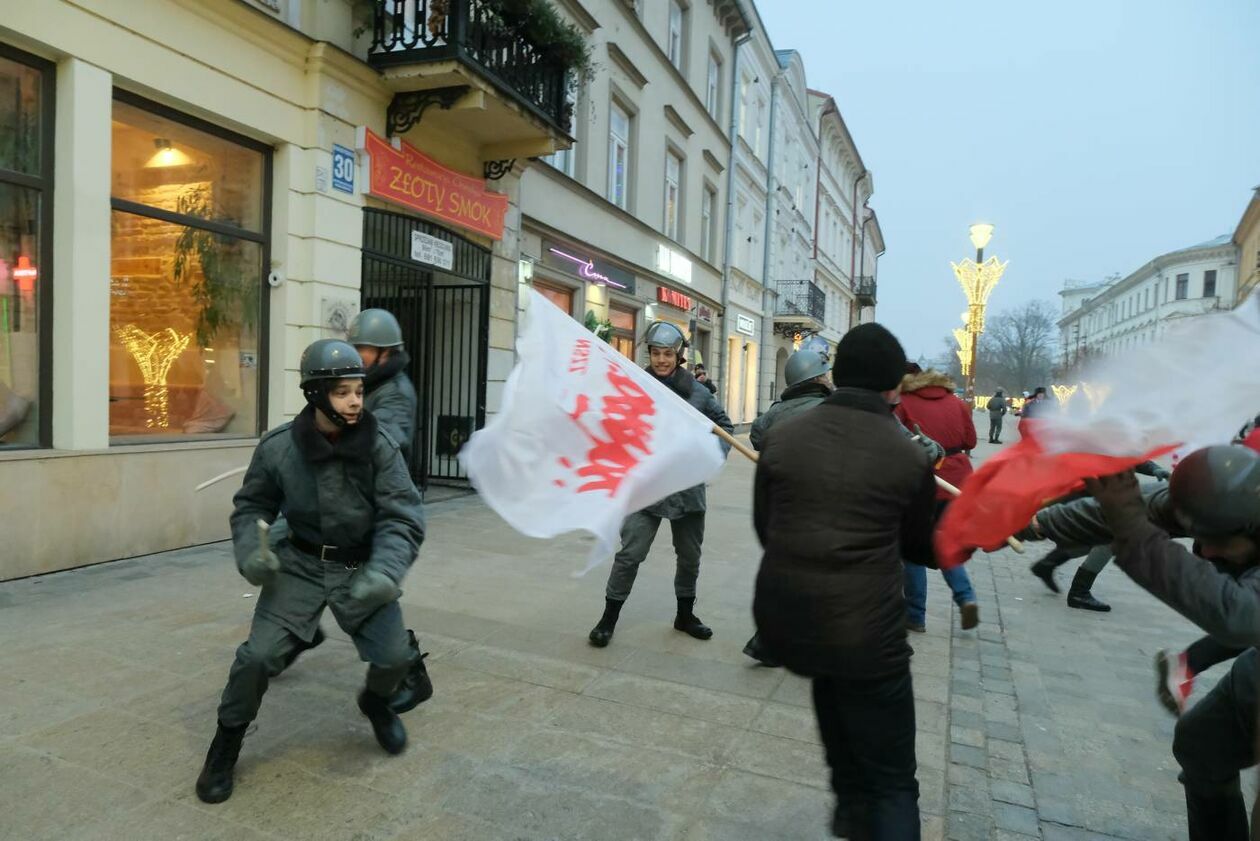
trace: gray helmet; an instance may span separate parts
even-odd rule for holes
[[[401,328],[395,316],[387,310],[376,308],[364,310],[357,314],[350,325],[347,340],[350,344],[357,346],[370,346],[380,348],[390,348],[399,347],[404,344]]]
[[[793,353],[786,361],[784,371],[787,386],[791,387],[823,375],[829,372],[830,366],[828,359],[821,352],[804,348]]]
[[[648,328],[645,335],[645,343],[650,347],[666,347],[671,348],[680,355],[686,344],[685,336],[677,326],[668,322],[658,321],[651,324]]]
[[[348,342],[336,339],[320,339],[308,346],[302,354],[300,362],[300,383],[303,389],[319,381],[349,378],[361,378],[365,376],[363,362],[357,350]]]
[[[1260,536],[1260,454],[1246,447],[1230,445],[1216,445],[1194,451],[1177,465],[1170,482],[1170,498],[1178,520],[1193,537],[1224,537],[1241,534]]]

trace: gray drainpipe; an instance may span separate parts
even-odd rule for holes
[[[770,274],[774,244],[773,230],[777,200],[777,182],[775,162],[777,102],[783,71],[780,67],[771,76],[772,91],[771,95],[768,150],[767,155],[768,180],[764,235],[765,249],[763,260],[763,275],[761,369],[769,374],[764,397],[758,397],[758,412],[764,411],[774,399],[778,383],[774,383],[775,357],[773,321],[774,315],[773,303],[777,298],[777,288],[772,298],[771,291],[772,281]]]
[[[721,304],[722,308],[720,338],[720,362],[718,370],[718,400],[725,406],[727,402],[727,391],[730,367],[729,354],[730,265],[733,257],[734,211],[736,186],[736,149],[738,138],[738,106],[736,100],[739,88],[741,47],[751,39],[751,34],[746,34],[734,42],[735,48],[731,80],[728,177]]]

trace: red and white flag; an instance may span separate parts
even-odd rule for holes
[[[993,550],[1026,525],[1041,505],[1082,488],[1084,478],[1121,472],[1151,458],[1231,441],[1242,422],[1260,412],[1260,295],[1256,295],[1233,312],[1209,314],[1172,323],[1159,341],[1088,364],[1064,406],[1053,398],[1041,414],[1020,424],[1021,441],[990,458],[962,484],[962,495],[950,505],[935,535],[938,560],[943,569],[963,563],[978,548]]]
[[[545,538],[576,530],[588,531],[597,538],[585,570],[609,558],[618,547],[621,522],[628,515],[678,491],[709,481],[719,472],[726,458],[711,422],[659,381],[609,346],[538,293],[531,291],[524,331],[517,342],[518,363],[507,379],[501,411],[460,450],[459,458],[476,490],[493,510],[523,535]]]

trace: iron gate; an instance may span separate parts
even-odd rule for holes
[[[485,422],[487,356],[491,252],[445,229],[409,216],[368,208],[365,212],[362,260],[362,308],[386,308],[398,318],[411,361],[409,373],[418,393],[418,413],[410,467],[414,481],[424,489],[431,482],[467,482],[456,455],[467,438]],[[454,263],[449,271],[411,260],[412,232],[417,232],[451,243]]]

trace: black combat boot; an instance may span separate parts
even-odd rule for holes
[[[743,649],[743,653],[747,656],[756,660],[765,667],[774,668],[780,667],[782,664],[774,660],[766,650],[758,634],[755,633],[750,639]]]
[[[605,610],[600,620],[590,633],[588,638],[591,645],[595,647],[606,647],[612,637],[624,602],[606,598],[606,605]]]
[[[199,776],[196,782],[196,793],[199,799],[205,803],[214,804],[226,801],[232,795],[234,782],[234,769],[248,724],[230,728],[220,722]]]
[[[1102,602],[1094,597],[1090,591],[1097,574],[1079,567],[1068,590],[1067,602],[1069,607],[1100,612],[1107,612],[1111,610],[1110,605]]]
[[[709,640],[713,635],[712,630],[701,621],[693,612],[695,598],[684,599],[679,597],[676,617],[674,623],[674,628],[700,640]]]
[[[370,721],[377,741],[386,752],[395,755],[403,752],[407,743],[407,736],[405,728],[397,714],[390,709],[389,699],[376,694],[366,688],[358,695],[358,705],[360,710]]]
[[[397,714],[406,713],[433,696],[433,686],[425,665],[424,660],[430,653],[420,652],[417,638],[412,630],[408,629],[409,644],[414,653],[414,660],[406,675],[390,700],[390,708]]]
[[[290,667],[303,652],[316,648],[324,642],[326,637],[321,628],[318,627],[310,643],[301,640],[296,648],[286,656],[284,663],[284,669]]]
[[[1057,548],[1048,553],[1040,560],[1031,565],[1030,572],[1042,580],[1053,593],[1058,595],[1061,591],[1054,578],[1054,571],[1068,559],[1065,553]]]

